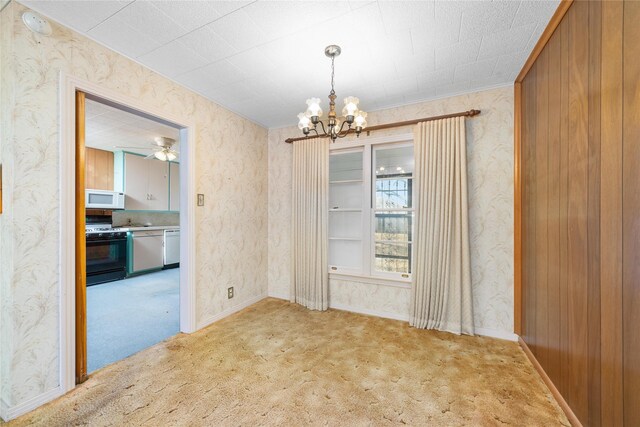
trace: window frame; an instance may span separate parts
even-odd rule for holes
[[[375,197],[374,156],[375,150],[413,146],[413,133],[405,133],[361,140],[341,141],[330,146],[330,155],[352,152],[361,150],[363,156],[362,199],[361,215],[362,221],[362,234],[360,239],[362,246],[362,270],[358,271],[334,265],[329,265],[329,278],[344,279],[376,284],[383,284],[401,287],[410,287],[412,274],[375,271],[375,216],[376,210],[375,205]],[[416,222],[415,213],[416,194],[414,181],[412,188],[412,208],[401,209],[414,212],[413,228]],[[415,265],[413,261],[415,250],[411,251],[411,266]],[[415,170],[411,178],[415,180]],[[332,210],[329,206],[329,216]],[[413,238],[411,244],[413,249]]]
[[[376,212],[410,212],[414,214],[414,218],[412,222],[412,228],[415,223],[415,212],[414,208],[415,200],[415,186],[412,182],[411,189],[411,208],[380,209],[375,206],[376,196],[376,186],[374,185],[377,180],[374,175],[375,168],[371,167],[370,180],[370,184],[371,202],[369,207],[370,213],[370,233],[369,237],[370,241],[370,260],[371,264],[369,274],[374,277],[380,277],[398,280],[407,279],[411,280],[411,273],[385,272],[375,270],[375,247],[376,243],[381,243],[375,239],[376,227]],[[379,144],[370,147],[372,156],[371,161],[372,166],[376,164],[376,151],[393,148],[413,147],[413,140],[410,142],[400,142]],[[409,264],[413,266],[413,235],[413,228],[411,233],[412,239],[408,241],[410,257]],[[384,243],[402,243],[397,241],[381,241]],[[413,171],[410,178],[414,179]]]

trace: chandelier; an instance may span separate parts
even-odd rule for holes
[[[342,138],[354,131],[358,137],[367,124],[366,119],[367,113],[358,109],[359,99],[356,97],[350,96],[344,99],[344,107],[342,111],[343,117],[337,117],[335,106],[335,101],[337,97],[334,88],[334,62],[336,57],[340,55],[341,51],[340,47],[336,45],[330,45],[325,48],[325,55],[331,59],[331,90],[328,97],[330,101],[328,117],[326,125],[320,119],[323,114],[320,104],[320,98],[313,98],[307,99],[306,103],[308,107],[306,112],[298,114],[299,123],[298,127],[307,137],[312,132],[321,137],[330,137],[333,143],[338,138]],[[318,125],[320,125],[322,132],[318,132]]]

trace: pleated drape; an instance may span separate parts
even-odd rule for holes
[[[417,198],[415,206],[416,218],[414,242],[415,258],[412,283],[410,324],[418,328],[434,329],[456,333],[474,334],[468,222],[468,204],[465,117],[457,117],[416,124],[414,132],[415,170],[414,176]]]
[[[329,138],[315,138],[293,142],[292,211],[293,226],[292,241],[292,279],[290,300],[313,310],[326,310],[328,306],[328,211],[329,167]]]

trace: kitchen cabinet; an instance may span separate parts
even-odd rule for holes
[[[87,147],[85,148],[85,188],[90,189],[107,190],[114,191],[114,156],[113,152]]]
[[[153,230],[151,231],[136,231],[131,233],[133,253],[133,261],[130,265],[130,273],[137,273],[148,270],[162,268],[164,263],[164,235],[163,230]]]
[[[170,161],[169,166],[169,207],[169,211],[180,211],[180,168],[179,163],[171,162]]]
[[[126,196],[125,201],[125,209],[130,210],[157,210],[166,211],[169,206],[169,163],[153,159],[145,159],[145,157],[129,153],[125,153],[124,158],[124,191]]]

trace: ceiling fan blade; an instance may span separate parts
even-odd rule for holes
[[[155,156],[155,152],[149,155],[144,158],[145,160],[154,158]]]

